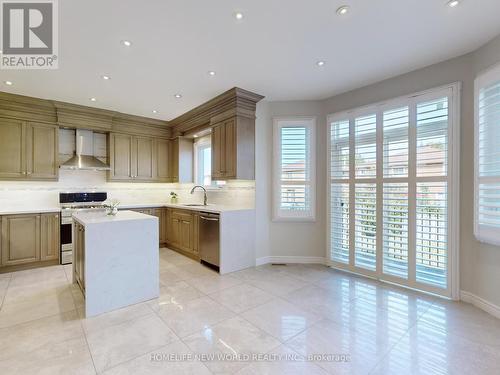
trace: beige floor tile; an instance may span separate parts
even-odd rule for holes
[[[173,303],[182,303],[198,298],[202,297],[203,295],[200,291],[184,281],[177,281],[170,284],[160,286],[160,294],[159,298],[154,299],[149,302],[149,305],[153,307]]]
[[[21,302],[17,303],[4,302],[0,311],[0,328],[3,328],[14,325],[69,311],[74,310],[75,306],[70,288],[66,286],[60,293],[45,295],[47,294],[35,294],[29,298],[25,299]],[[12,290],[9,286],[6,296],[6,299],[14,288]]]
[[[310,264],[306,265],[302,264],[289,264],[284,268],[284,272],[285,272],[291,276],[299,279],[306,282],[310,283],[319,281],[324,279],[330,277],[333,272],[330,268],[324,265],[316,264]]]
[[[165,305],[157,306],[153,308],[163,321],[181,338],[194,333],[200,331],[206,327],[228,319],[234,316],[232,312],[208,297],[203,297],[183,303],[173,303]]]
[[[209,375],[211,374],[205,365],[196,359],[193,353],[184,343],[178,341],[173,343],[132,360],[121,364],[103,373],[105,375],[138,375],[142,374],[155,375],[162,375],[166,374],[181,375],[185,374],[194,375]]]
[[[16,272],[12,273],[11,283],[9,287],[28,286],[28,285],[41,286],[45,284],[51,284],[55,282],[59,282],[64,283],[68,281],[65,274],[63,266],[49,266],[51,267],[46,267]]]
[[[242,281],[229,275],[221,275],[214,273],[203,276],[192,278],[188,280],[188,283],[195,287],[197,289],[206,294],[209,294],[218,291],[233,287],[242,283]]]
[[[379,344],[377,335],[373,333],[362,333],[350,328],[330,321],[326,319],[317,323],[303,332],[291,339],[287,344],[290,348],[309,359],[316,359],[319,366],[328,371],[335,374],[368,374],[383,357],[388,351],[390,347]]]
[[[236,286],[218,291],[210,294],[210,297],[235,313],[240,313],[265,303],[277,297],[249,284],[243,283]]]
[[[379,363],[373,373],[378,375],[405,374],[500,374],[500,348],[480,344],[437,330],[432,326],[425,323],[418,322],[404,337]]]
[[[19,356],[26,356],[30,352],[45,348],[49,348],[55,344],[60,342],[83,337],[83,330],[76,311],[66,313],[32,321],[7,328],[0,329],[0,361]]]
[[[181,278],[182,276],[185,280],[199,277],[208,276],[218,276],[219,274],[213,270],[199,263],[195,263],[191,264],[179,265],[172,269],[174,273],[178,273]]]
[[[438,331],[457,336],[482,344],[490,345],[500,347],[500,320],[470,304],[459,302],[441,300],[432,305],[422,316],[420,320],[425,323],[431,326]]]
[[[187,265],[191,264],[196,263],[195,261],[176,252],[172,250],[164,248],[163,247],[160,251],[159,255],[160,259],[160,263],[170,265]]]
[[[79,337],[57,342],[31,351],[28,353],[23,353],[5,360],[0,360],[0,374],[39,375],[67,375],[65,374],[85,375],[96,374],[85,337],[81,336]]]
[[[343,294],[322,288],[314,284],[310,284],[300,289],[291,292],[282,297],[286,300],[307,311],[322,314],[324,318],[333,318],[343,315],[349,307],[349,304],[352,298],[349,294]]]
[[[307,283],[296,278],[289,276],[283,272],[284,273],[273,273],[275,274],[266,273],[259,278],[253,278],[247,281],[249,283],[267,292],[276,296],[283,296],[293,291],[295,291],[307,285]]]
[[[183,342],[187,344],[189,348],[199,355],[204,355],[211,359],[205,362],[206,366],[214,373],[221,374],[233,374],[244,366],[248,364],[248,360],[254,355],[265,353],[280,345],[279,341],[259,329],[240,317],[234,317],[218,324],[205,327],[202,331],[184,338]]]
[[[167,268],[160,268],[159,272],[159,276],[160,284],[168,286],[175,282],[184,280],[184,277],[179,275],[179,272],[175,272],[175,266],[170,266]]]
[[[264,356],[262,360],[251,363],[236,373],[238,375],[329,375],[326,371],[314,363],[313,362],[305,361],[302,356],[283,345],[276,349],[272,350]]]
[[[174,334],[155,314],[151,313],[150,315],[144,316],[118,324],[110,326],[104,329],[95,331],[91,331],[87,333],[87,339],[95,366],[98,372],[105,370],[126,361],[145,354],[178,340]]]
[[[322,319],[321,316],[312,312],[308,312],[282,299],[275,299],[253,309],[244,312],[241,316],[259,328],[283,342],[300,333],[308,327]]]
[[[124,323],[142,317],[151,315],[153,312],[147,303],[140,303],[116,310],[93,317],[85,318],[82,319],[82,325],[86,333],[89,334],[96,333],[115,325]]]

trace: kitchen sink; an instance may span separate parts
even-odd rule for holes
[[[181,204],[184,206],[199,207],[206,207],[205,205],[201,204]]]

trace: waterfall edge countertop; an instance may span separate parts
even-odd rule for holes
[[[73,267],[73,282],[78,284],[85,296],[85,309],[86,317],[94,316],[103,313],[155,298],[159,296],[159,255],[158,246],[159,232],[158,217],[131,211],[120,211],[114,216],[107,215],[103,209],[93,211],[78,211],[73,214],[74,224]]]

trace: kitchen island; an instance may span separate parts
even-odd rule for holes
[[[120,211],[114,216],[108,216],[103,210],[78,212],[73,215],[74,225],[74,242],[73,281],[79,285],[85,297],[85,312],[87,317],[96,315],[155,298],[159,296],[159,258],[158,247],[159,229],[158,218],[153,216],[131,211]]]

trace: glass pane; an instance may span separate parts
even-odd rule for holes
[[[305,181],[309,179],[308,165],[309,161],[309,151],[308,147],[309,143],[309,132],[307,127],[281,127],[281,181]]]
[[[408,273],[408,184],[404,183],[398,184],[384,183],[383,198],[383,272],[389,274],[407,279]]]
[[[383,151],[383,165],[384,177],[408,177],[408,139],[409,117],[409,110],[407,106],[399,109],[390,110],[383,113],[383,136],[384,140]]]
[[[280,209],[285,210],[303,210],[305,211],[310,210],[310,187],[306,185],[287,185],[285,184],[281,186],[280,197]]]
[[[376,269],[376,184],[356,184],[355,189],[355,264],[356,266],[372,270]]]
[[[330,227],[331,249],[331,259],[338,262],[347,263],[349,262],[349,184],[331,184],[331,200]]]
[[[444,182],[434,182],[430,183],[417,183],[416,212],[416,281],[434,285],[439,287],[446,288],[447,282],[448,219],[447,210],[447,184]]]
[[[355,172],[356,178],[376,178],[376,114],[355,118]]]
[[[418,104],[417,107],[417,177],[434,176],[447,176],[448,132],[448,97],[436,100]]]
[[[331,178],[349,178],[349,120],[342,120],[344,121],[333,122],[331,125]]]
[[[500,87],[500,82],[480,90],[479,102],[479,177],[491,177],[500,176]]]

